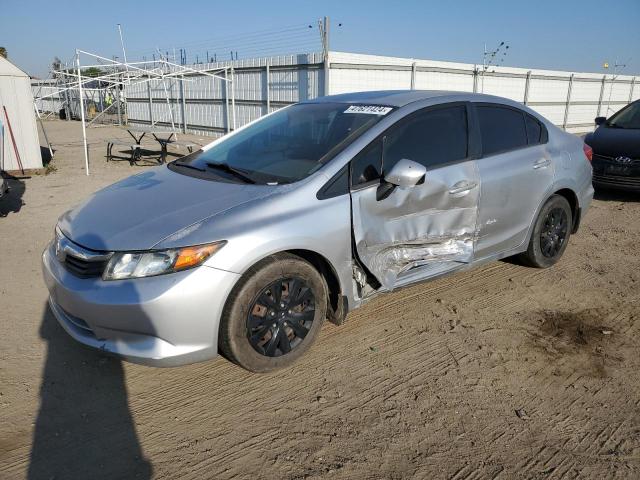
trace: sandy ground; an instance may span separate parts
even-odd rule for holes
[[[0,478],[277,478],[449,478],[454,479],[497,478],[563,479],[576,478],[640,478],[640,196],[600,193],[562,261],[550,270],[536,270],[502,262],[382,296],[350,315],[342,327],[326,324],[316,345],[297,366],[271,375],[251,374],[223,359],[174,369],[156,369],[124,363],[78,345],[57,325],[45,304],[47,295],[40,273],[40,254],[52,236],[57,217],[97,188],[145,168],[104,161],[104,139],[114,136],[112,128],[90,129],[92,176],[84,177],[79,123],[47,122],[48,132],[57,150],[54,173],[13,182],[12,200],[1,207],[0,236]]]

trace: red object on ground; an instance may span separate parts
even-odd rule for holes
[[[5,116],[10,134],[15,153],[19,168],[20,168],[22,174],[24,175],[24,169],[22,164],[17,146],[11,125],[6,108],[6,106],[3,106]]]

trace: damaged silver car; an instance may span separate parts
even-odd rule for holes
[[[532,267],[549,267],[560,259],[592,200],[590,151],[579,138],[564,132],[532,110],[513,101],[486,95],[436,91],[382,91],[329,96],[282,108],[170,164],[140,173],[106,188],[60,218],[54,239],[43,255],[43,268],[53,313],[71,336],[83,343],[138,363],[168,367],[213,358],[219,353],[249,370],[263,372],[291,364],[310,348],[326,318],[340,325],[348,313],[378,294],[490,261],[514,256]]]

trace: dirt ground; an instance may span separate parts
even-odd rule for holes
[[[173,478],[196,479],[398,478],[503,479],[640,478],[640,195],[599,193],[578,234],[572,237],[563,261],[549,270],[535,270],[503,261],[382,296],[350,315],[342,327],[326,323],[316,345],[302,361],[288,370],[266,375],[251,374],[223,359],[174,369],[155,369],[122,362],[76,344],[56,323],[46,305],[47,294],[40,271],[40,254],[50,240],[58,216],[96,189],[147,167],[131,167],[125,162],[106,164],[104,139],[114,137],[114,127],[89,129],[92,176],[85,177],[79,123],[53,121],[45,123],[57,152],[52,173],[14,181],[12,197],[0,206],[0,319],[0,478]]]

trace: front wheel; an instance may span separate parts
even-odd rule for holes
[[[543,206],[536,220],[527,251],[522,253],[518,258],[526,265],[538,268],[546,268],[555,264],[560,258],[566,249],[571,232],[572,220],[572,212],[568,201],[560,195],[553,195]]]
[[[226,357],[248,370],[256,372],[266,372],[291,365],[307,351],[318,335],[327,312],[327,288],[323,278],[312,265],[298,257],[288,254],[278,254],[264,260],[249,270],[231,293],[221,320],[219,347]]]

